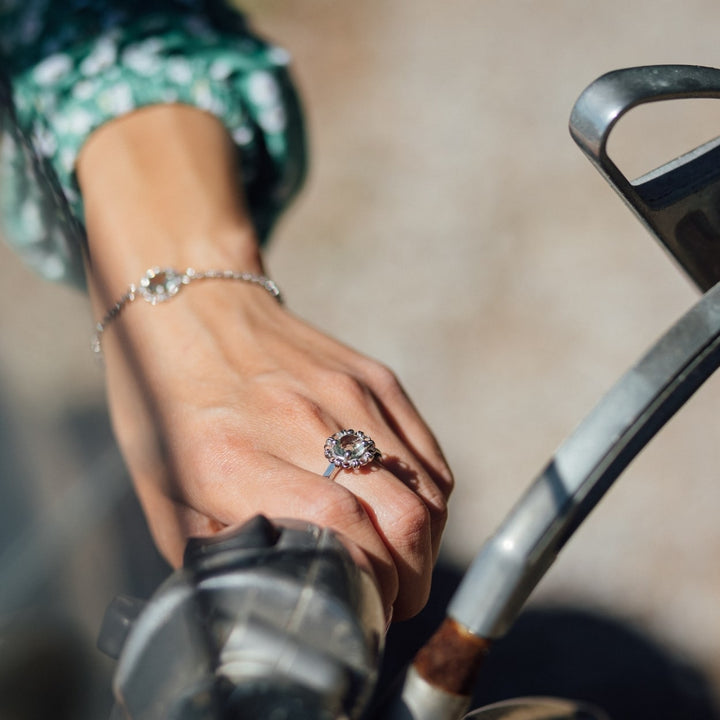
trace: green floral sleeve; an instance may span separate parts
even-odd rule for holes
[[[96,0],[0,0],[0,51],[3,59],[0,89],[0,217],[4,235],[30,265],[46,277],[83,286],[84,209],[75,174],[75,160],[87,136],[104,122],[141,107],[159,103],[185,103],[205,110],[221,118],[238,148],[245,193],[261,240],[265,240],[278,216],[300,187],[306,170],[305,146],[300,107],[289,76],[287,52],[252,35],[240,14],[220,2],[151,0],[103,2]]]

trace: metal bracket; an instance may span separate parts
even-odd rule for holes
[[[622,116],[638,105],[664,100],[695,98],[720,98],[720,70],[701,66],[660,65],[617,70],[601,76],[582,93],[575,104],[570,117],[570,134],[593,164],[651,232],[666,248],[700,289],[704,292],[720,281],[720,136],[632,181],[625,176],[607,154],[607,142],[613,128]]]

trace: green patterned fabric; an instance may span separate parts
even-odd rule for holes
[[[75,161],[86,138],[100,125],[137,108],[160,103],[183,103],[206,110],[222,120],[238,148],[244,186],[259,237],[265,241],[276,219],[300,187],[307,167],[300,107],[288,71],[288,53],[251,33],[241,15],[218,0],[125,0],[106,1],[94,0],[0,0],[0,53],[3,71],[0,80],[0,220],[4,236],[31,266],[48,278],[83,285],[83,207],[75,173]]]

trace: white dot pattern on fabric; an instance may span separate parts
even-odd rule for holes
[[[248,81],[248,93],[251,100],[259,105],[270,105],[278,102],[280,95],[279,88],[274,78],[270,73],[263,71],[253,72]]]
[[[56,82],[71,70],[74,65],[70,56],[62,53],[58,53],[48,57],[36,66],[33,74],[36,82],[40,85],[50,85]]]
[[[76,108],[68,115],[67,122],[67,130],[77,135],[81,135],[85,136],[90,130],[93,124],[94,119],[92,114],[88,111],[82,108]]]
[[[41,235],[43,231],[43,223],[39,207],[29,198],[22,206],[21,213],[22,222],[26,230],[31,237],[37,237]]]
[[[96,44],[93,50],[83,61],[80,65],[80,72],[86,76],[93,76],[112,66],[115,62],[117,57],[117,46],[113,39],[107,36],[103,36]]]
[[[231,135],[235,143],[239,145],[246,145],[251,142],[253,138],[253,134],[251,129],[245,125],[243,125],[234,130]]]
[[[96,91],[96,85],[90,80],[81,80],[72,87],[72,94],[75,99],[79,101],[86,101],[92,98]]]
[[[233,66],[227,59],[218,59],[211,64],[209,71],[209,76],[214,80],[224,80],[228,78],[233,71]]]
[[[33,131],[32,139],[36,149],[41,156],[48,157],[52,157],[57,150],[57,142],[55,136],[44,126],[39,123],[37,123]]]
[[[64,194],[68,202],[74,203],[79,201],[79,193],[71,188],[64,189]],[[69,162],[70,166],[71,170],[74,163],[74,156],[72,159],[72,163]],[[70,161],[69,157],[67,161]]]
[[[58,256],[45,256],[41,262],[41,271],[44,277],[50,280],[57,280],[63,277],[65,270],[63,260]]]
[[[124,50],[121,57],[122,64],[141,75],[149,76],[155,74],[160,70],[162,63],[161,58],[154,52],[149,50],[142,45],[133,45]]]
[[[269,49],[268,54],[269,59],[274,63],[278,65],[286,65],[290,63],[291,59],[290,53],[283,48],[276,46],[274,46]]]
[[[60,162],[63,169],[66,173],[72,172],[75,162],[75,155],[72,151],[68,149],[64,149],[60,154]],[[65,191],[67,197],[69,189],[66,188]]]
[[[272,133],[278,133],[285,129],[287,120],[285,111],[282,106],[276,106],[260,113],[258,120],[261,127],[266,131]]]
[[[213,98],[210,85],[206,80],[202,79],[197,81],[196,81],[192,87],[192,95],[198,107],[202,109],[209,110],[212,104]]]
[[[160,37],[150,37],[133,45],[139,52],[147,54],[156,54],[162,51],[165,47],[165,43]]]
[[[165,69],[168,76],[173,82],[185,85],[190,83],[193,78],[193,73],[191,63],[183,58],[170,57],[166,62]]]
[[[121,83],[110,87],[101,93],[98,99],[99,106],[116,115],[124,114],[131,111],[134,107],[131,87],[125,83]]]

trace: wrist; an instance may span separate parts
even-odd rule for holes
[[[199,273],[210,271],[232,271],[238,273],[248,273],[259,276],[264,275],[263,263],[254,235],[237,228],[230,228],[225,232],[215,232],[210,235],[211,240],[199,238],[167,238],[166,242],[149,241],[147,251],[128,252],[126,247],[122,252],[114,253],[106,250],[99,258],[88,257],[87,280],[94,315],[97,321],[127,292],[131,285],[138,286],[145,273],[152,268],[171,269],[181,274],[191,269]],[[108,247],[123,247],[120,242]]]
[[[160,371],[160,375],[155,378],[161,387],[164,374],[172,374],[172,367],[187,361],[194,363],[202,356],[235,355],[238,349],[252,347],[257,327],[273,322],[277,312],[281,312],[279,290],[275,284],[263,276],[244,274],[232,277],[211,275],[203,278],[199,272],[180,288],[176,295],[153,305],[146,301],[140,292],[135,292],[133,300],[128,301],[126,296],[110,321],[106,315],[92,344],[96,352],[102,352],[110,368],[120,358],[133,358],[134,370],[153,374]],[[175,358],[169,367],[166,362],[170,356]]]
[[[97,322],[91,345],[95,353],[102,353],[101,345],[106,329],[136,302],[153,306],[173,302],[178,294],[185,293],[188,286],[207,285],[228,286],[232,284],[245,285],[245,292],[229,293],[225,287],[221,291],[198,293],[197,298],[190,297],[186,303],[178,305],[176,312],[163,317],[166,321],[174,315],[179,321],[179,328],[186,331],[188,322],[199,321],[204,329],[210,331],[219,315],[222,323],[245,314],[256,304],[262,306],[269,296],[277,303],[282,304],[281,292],[275,282],[262,274],[213,269],[197,270],[190,268],[183,270],[166,267],[156,267],[146,271],[140,281],[131,285]],[[163,327],[153,329],[152,316],[145,315],[151,345],[153,337],[159,339],[158,333]],[[256,293],[252,296],[246,291],[250,286],[260,289],[266,294],[264,299]],[[137,335],[129,328],[126,334],[128,338]],[[170,340],[175,336],[175,331],[170,329]],[[143,334],[141,325],[139,337]]]
[[[207,113],[183,106],[156,106],[137,111],[105,125],[91,135],[80,154],[77,170],[83,198],[88,239],[88,281],[92,294],[103,309],[116,301],[150,266],[171,267],[182,272],[190,266],[198,270],[218,269],[262,273],[262,264],[255,232],[244,202],[237,163],[237,152],[221,123]]]

